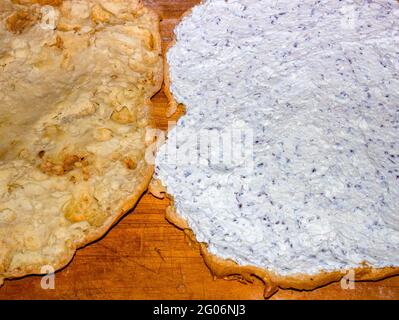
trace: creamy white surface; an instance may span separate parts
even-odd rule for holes
[[[395,1],[224,1],[206,1],[185,17],[175,30],[177,42],[169,51],[167,57],[170,66],[171,90],[176,100],[186,106],[187,112],[169,133],[169,142],[161,148],[157,158],[156,175],[174,198],[177,212],[188,221],[198,240],[209,245],[210,252],[224,258],[230,258],[243,265],[249,264],[275,271],[282,275],[298,273],[314,274],[321,271],[355,267],[364,261],[375,267],[399,266],[399,29],[399,4]],[[254,131],[254,166],[207,166],[208,162],[175,164],[167,158],[167,151],[173,150],[172,141],[177,140],[180,154],[198,138],[191,133],[210,128],[221,131],[235,127],[239,124]]]

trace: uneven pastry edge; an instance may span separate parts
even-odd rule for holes
[[[189,226],[187,221],[178,214],[174,206],[173,197],[167,193],[160,180],[153,179],[149,187],[149,192],[159,199],[165,196],[170,200],[170,204],[166,209],[165,217],[167,221],[185,233],[193,243],[197,243],[205,263],[215,278],[222,278],[227,280],[238,279],[252,284],[254,277],[260,279],[264,285],[264,297],[269,298],[280,289],[290,289],[310,291],[341,280],[345,276],[353,270],[356,281],[378,281],[392,276],[399,275],[399,267],[393,267],[375,268],[370,266],[365,262],[362,267],[332,271],[322,271],[316,274],[304,274],[300,273],[291,275],[283,276],[266,269],[251,265],[241,265],[230,259],[225,259],[213,254],[209,252],[207,243],[203,242],[198,242],[193,231]]]
[[[68,265],[72,260],[77,250],[86,246],[100,239],[115,225],[121,220],[123,216],[129,212],[136,204],[142,195],[147,189],[152,177],[154,170],[154,166],[148,166],[144,172],[144,176],[143,180],[136,189],[132,196],[125,202],[119,212],[109,217],[103,225],[102,227],[96,229],[88,234],[83,240],[72,243],[68,251],[55,265],[51,265],[55,271],[62,269]],[[30,275],[40,275],[44,273],[41,270],[44,264],[39,264],[37,265],[32,265],[28,267],[17,270],[11,273],[5,274],[3,278],[0,278],[0,287],[4,284],[4,280],[9,280],[17,278],[21,278]]]
[[[154,173],[154,165],[149,165],[141,172],[143,177],[141,182],[136,188],[133,194],[126,200],[118,211],[107,219],[102,226],[90,231],[85,238],[80,241],[73,242],[68,249],[67,253],[61,256],[57,264],[52,264],[51,266],[55,271],[59,271],[65,267],[72,261],[76,251],[98,240],[107,234],[108,231],[122,219],[124,215],[134,208],[140,198],[148,188]],[[42,275],[44,274],[42,270],[43,264],[33,265],[0,275],[0,289],[4,283],[4,280],[10,280],[31,275]],[[152,16],[157,25],[157,27],[153,35],[155,42],[158,46],[160,55],[162,51],[161,44],[160,23],[161,19],[157,12],[146,6],[148,14]],[[154,77],[156,84],[151,92],[149,92],[149,96],[152,97],[162,89],[164,69],[162,64],[162,71],[154,75]],[[146,128],[151,128],[155,127],[155,122],[151,113],[151,109],[153,108],[153,104],[149,98],[146,104],[148,107],[148,121],[149,123]]]
[[[171,204],[167,207],[165,216],[166,220],[178,228],[184,231],[192,241],[199,244],[201,254],[205,263],[211,272],[215,277],[227,279],[237,277],[247,282],[252,282],[254,277],[260,279],[264,284],[264,297],[269,298],[280,289],[313,290],[331,283],[340,281],[349,271],[354,271],[356,281],[378,281],[392,276],[399,275],[399,266],[395,267],[374,268],[370,266],[365,262],[363,267],[333,271],[332,272],[324,271],[317,274],[298,274],[287,276],[282,276],[271,271],[254,266],[248,265],[240,265],[233,260],[221,258],[209,252],[206,242],[197,242],[194,232],[189,226],[186,220],[179,215],[176,210],[173,203],[173,196],[168,194],[160,180],[153,179],[149,187],[149,192],[159,198],[163,198],[165,194],[170,200]],[[174,98],[170,88],[171,82],[169,71],[169,66],[166,53],[176,42],[176,36],[174,35],[172,40],[168,45],[164,52],[164,92],[168,100],[168,105],[167,116],[169,117],[177,111],[177,107],[182,104],[177,102]],[[183,13],[176,25],[180,23],[182,19],[190,15],[192,11],[192,8]],[[197,5],[202,5],[202,1]]]

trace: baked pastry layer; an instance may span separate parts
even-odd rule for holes
[[[162,80],[162,65],[159,20],[156,14],[144,7],[141,1],[114,0],[18,1],[0,0],[0,233],[0,280],[41,272],[43,266],[50,265],[56,270],[69,262],[76,249],[100,237],[125,213],[132,208],[147,187],[154,167],[145,160],[146,146],[146,130],[152,125],[149,111],[150,99],[160,88]]]

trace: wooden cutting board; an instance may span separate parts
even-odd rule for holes
[[[78,251],[72,262],[64,269],[56,273],[54,290],[43,290],[40,285],[41,276],[30,276],[19,280],[7,281],[0,291],[0,299],[209,299],[262,299],[263,286],[261,282],[255,279],[253,284],[246,284],[236,281],[214,280],[204,263],[197,246],[189,243],[182,232],[164,220],[164,215],[168,200],[159,200],[146,193],[134,210],[126,216],[100,240]],[[399,299],[399,276],[376,282],[357,282],[353,290],[343,290],[338,282],[310,292],[303,292],[291,290],[281,290],[271,299]],[[183,12],[200,1],[194,0],[146,0],[147,5],[155,9],[163,19],[161,26],[164,46],[171,40],[173,29]],[[154,114],[159,128],[166,129],[168,120],[165,116],[167,101],[165,95],[161,92],[154,99]]]

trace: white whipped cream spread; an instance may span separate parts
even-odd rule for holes
[[[176,43],[168,52],[167,59],[170,68],[171,90],[176,100],[186,106],[186,113],[169,133],[167,143],[161,148],[156,161],[156,174],[173,197],[177,213],[186,220],[200,242],[207,242],[210,252],[220,257],[231,259],[242,265],[253,265],[284,275],[300,273],[308,274],[357,267],[365,262],[374,267],[399,266],[399,2],[386,0],[300,1],[286,0],[236,1],[212,0],[195,7],[175,29]],[[198,150],[199,132],[208,131],[223,133],[232,128],[252,130],[252,165],[246,161],[233,165],[214,165],[204,156],[187,150]],[[170,161],[176,154],[193,161]]]

